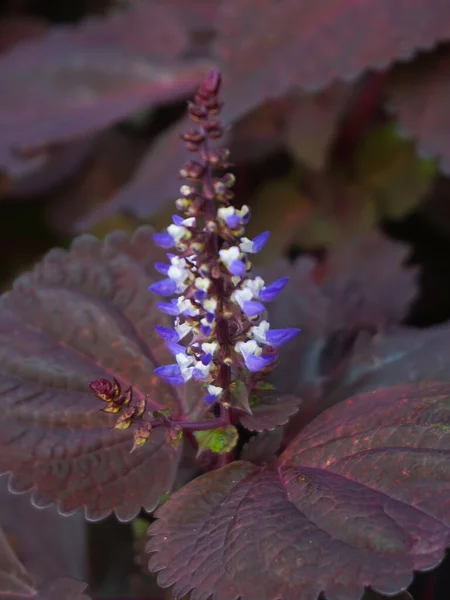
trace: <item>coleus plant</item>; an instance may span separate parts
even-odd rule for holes
[[[263,306],[282,291],[286,278],[267,284],[262,277],[251,277],[248,255],[262,248],[268,234],[249,239],[244,234],[250,211],[230,206],[233,176],[215,171],[230,168],[227,151],[214,148],[211,141],[221,135],[218,71],[209,73],[188,110],[197,127],[183,136],[188,148],[201,156],[182,167],[181,176],[187,180],[176,206],[180,212],[165,233],[153,234],[154,241],[169,252],[169,264],[153,245],[151,228],[140,228],[132,238],[116,232],[101,243],[90,235],[76,239],[70,252],[54,250],[34,270],[19,277],[12,291],[0,298],[0,380],[3,416],[0,422],[0,472],[11,472],[10,488],[17,493],[32,490],[32,502],[40,508],[56,501],[62,515],[84,507],[87,519],[96,520],[114,512],[121,521],[131,520],[143,508],[151,513],[161,502],[149,531],[149,567],[162,587],[173,586],[174,596],[258,599],[298,598],[316,600],[322,592],[328,600],[360,600],[366,587],[390,595],[407,589],[415,571],[436,567],[450,543],[450,386],[445,383],[404,385],[358,395],[333,406],[300,431],[282,452],[278,452],[279,433],[267,433],[286,423],[301,402],[293,396],[276,397],[263,377],[275,368],[277,348],[299,333],[297,328],[271,329]],[[208,471],[171,495],[185,442],[212,456]],[[266,432],[241,449],[244,431]],[[88,380],[95,395],[105,403],[102,411],[88,390]],[[155,269],[165,278],[155,281]],[[157,302],[155,294],[168,296]]]

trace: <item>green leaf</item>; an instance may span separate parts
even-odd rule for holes
[[[406,140],[398,136],[395,123],[389,123],[374,130],[364,141],[356,157],[355,167],[357,180],[370,195],[380,216],[396,219],[405,216],[423,199],[433,181],[437,170],[435,161],[421,158],[417,155],[415,144],[412,140]]]
[[[237,429],[234,426],[230,425],[229,426],[212,430],[194,432],[194,435],[198,443],[198,451],[197,456],[207,449],[217,454],[230,452],[237,445],[238,435]]]

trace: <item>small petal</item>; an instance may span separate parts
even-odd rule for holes
[[[183,225],[183,223],[184,219],[181,216],[177,215],[172,215],[172,220],[175,225],[179,226]]]
[[[223,388],[219,386],[212,385],[208,385],[207,389],[210,395],[218,396],[223,392]]]
[[[178,339],[180,340],[184,338],[192,329],[192,327],[186,323],[181,323],[177,320],[176,319],[175,326],[174,324],[176,333],[177,331]]]
[[[263,369],[271,363],[273,362],[276,357],[275,353],[263,356],[257,356],[253,354],[249,354],[245,359],[245,364],[247,368],[250,372],[257,372]]]
[[[288,328],[290,329],[285,329],[271,330],[267,332],[266,337],[267,342],[274,347],[278,347],[286,343],[298,334],[302,330],[295,328]]]
[[[243,252],[250,253],[256,253],[260,252],[265,245],[270,235],[270,232],[265,232],[258,235],[253,240],[249,240],[249,239],[245,237],[241,239],[240,248]]]
[[[168,233],[157,233],[152,236],[154,243],[163,248],[166,249],[172,248],[174,245],[174,240],[170,234]]]
[[[167,265],[163,263],[157,262],[155,262],[154,265],[157,271],[163,275],[167,275],[169,271],[170,267],[170,265]]]
[[[177,343],[173,342],[167,342],[166,345],[172,355],[176,356],[179,354],[186,354],[186,348],[183,346]]]
[[[266,302],[273,301],[279,294],[283,289],[289,280],[288,276],[277,280],[270,284],[259,292],[259,298],[262,302]]]
[[[183,377],[181,373],[180,367],[176,364],[172,364],[170,365],[162,366],[155,369],[154,372],[161,377],[166,381],[171,384],[175,386],[181,385],[185,382]]]
[[[213,357],[212,354],[208,353],[209,354],[204,354],[201,358],[201,360],[202,364],[206,366],[210,364],[212,360]]]
[[[241,277],[245,274],[246,268],[245,264],[240,260],[235,260],[228,265],[227,265],[229,272],[233,275]]]
[[[215,402],[217,398],[216,396],[212,394],[209,394],[204,397],[204,400],[207,405],[211,405]]]
[[[155,329],[158,334],[164,341],[169,342],[178,342],[180,338],[177,332],[171,329],[161,326],[156,326]]]
[[[208,337],[210,336],[212,331],[211,327],[207,326],[202,324],[200,327],[200,330],[203,336]]]
[[[176,316],[180,314],[180,311],[177,305],[177,300],[172,300],[171,302],[159,303],[158,302],[156,306],[163,312],[172,316]]]
[[[243,303],[242,309],[245,315],[249,317],[255,316],[259,314],[265,310],[265,309],[264,305],[259,302],[253,301],[247,301]]]
[[[168,278],[157,282],[148,287],[149,290],[162,296],[171,296],[176,292],[177,286],[175,282]]]

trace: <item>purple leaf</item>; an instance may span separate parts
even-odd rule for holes
[[[6,162],[13,149],[29,149],[82,136],[101,129],[153,104],[182,97],[191,92],[206,70],[205,62],[196,60],[184,61],[179,59],[189,43],[184,26],[170,9],[143,1],[135,3],[133,8],[118,15],[86,21],[77,26],[60,25],[49,29],[48,33],[35,40],[16,46],[0,58],[2,106],[1,121],[0,164]],[[152,23],[152,35],[147,34]]]
[[[254,431],[272,430],[279,426],[284,425],[292,415],[296,413],[301,403],[300,399],[291,395],[287,395],[279,397],[261,393],[261,398],[255,403],[251,404],[252,414],[245,414],[239,415],[240,424],[247,429]]]
[[[35,589],[31,576],[20,562],[9,544],[4,532],[0,529],[0,597],[5,600],[16,600],[19,598],[32,598],[35,600],[60,600],[63,598],[66,600],[90,600],[88,596],[83,593],[87,586],[85,583],[67,578],[61,578],[43,585],[39,590]]]
[[[173,586],[172,595],[179,597],[190,591],[190,599],[212,598],[254,600],[297,599],[316,600],[322,592],[328,600],[360,600],[366,586],[389,596],[409,587],[415,571],[432,569],[442,560],[450,539],[450,388],[447,383],[417,387],[398,387],[354,397],[326,411],[302,431],[276,462],[276,468],[262,467],[239,461],[201,476],[174,494],[155,514],[157,520],[150,528],[150,570],[158,572],[157,581],[161,587]]]
[[[271,464],[275,461],[275,455],[281,446],[283,434],[283,429],[280,427],[270,431],[264,431],[255,436],[251,437],[248,443],[245,444],[240,455],[240,459],[251,462],[258,465]]]
[[[160,258],[151,239],[151,229],[143,226],[131,238],[118,232],[109,235],[103,243],[90,236],[82,236],[74,241],[71,251],[53,250],[29,273],[24,274],[16,281],[13,290],[0,297],[0,394],[3,416],[0,422],[0,472],[11,472],[10,487],[17,492],[33,490],[32,502],[39,507],[56,502],[61,512],[66,514],[84,506],[88,518],[93,520],[103,518],[114,510],[120,520],[130,520],[143,508],[152,511],[162,495],[170,490],[177,470],[179,452],[165,442],[164,433],[155,431],[147,444],[131,455],[133,432],[112,431],[115,419],[101,411],[101,406],[88,387],[90,381],[114,376],[124,388],[131,384],[136,398],[148,394],[149,409],[169,408],[176,414],[184,413],[181,404],[196,410],[197,400],[182,397],[183,391],[178,391],[153,374],[154,367],[170,362],[170,354],[155,332],[156,322],[169,327],[171,319],[155,309],[155,297],[146,290],[154,278],[153,262]],[[198,391],[198,401],[204,407],[203,397]]]

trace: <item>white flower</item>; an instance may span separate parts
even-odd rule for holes
[[[187,355],[183,353],[177,353],[175,358],[180,368],[181,374],[185,382],[192,378],[192,373],[194,369],[192,365],[194,361],[193,357]]]
[[[202,304],[204,309],[209,313],[214,314],[217,308],[217,299],[213,297],[209,297],[204,300]]]
[[[231,207],[222,207],[218,209],[217,214],[217,215],[220,219],[225,220],[230,217],[234,215],[236,211],[234,207],[230,206]]]
[[[209,394],[216,397],[220,395],[223,391],[223,388],[218,386],[210,385],[208,385],[207,389]]]
[[[167,231],[174,241],[176,243],[180,242],[184,237],[190,236],[190,233],[185,227],[173,224],[172,224],[168,226]]]
[[[195,226],[196,222],[196,218],[194,217],[191,217],[184,219],[182,223],[183,225],[184,226],[189,228]]]
[[[180,340],[184,338],[192,329],[193,328],[186,323],[180,323],[178,317],[175,321],[174,325],[175,331],[176,331],[178,335]]]
[[[257,356],[261,355],[262,349],[260,348],[255,340],[251,340],[244,342],[238,342],[235,346],[235,350],[241,353],[245,361],[248,355],[253,355]]]
[[[253,295],[252,291],[247,287],[242,288],[244,289],[239,289],[234,291],[231,297],[231,300],[236,303],[242,308],[245,302],[252,300],[253,296]]]
[[[270,327],[270,325],[267,321],[263,320],[259,325],[251,327],[250,331],[253,337],[257,342],[267,344],[266,335]]]
[[[214,355],[217,349],[218,345],[216,342],[209,343],[205,342],[206,343],[202,343],[201,347],[204,353]]]
[[[202,291],[207,292],[211,284],[211,280],[207,278],[196,277],[194,284],[197,289]]]
[[[248,237],[243,237],[241,238],[240,247],[241,251],[247,253],[252,253],[253,251],[253,241],[247,238]]]
[[[250,210],[248,206],[247,205],[243,205],[240,210],[236,210],[236,214],[242,219],[246,217],[249,214]]]
[[[186,299],[184,296],[180,296],[177,300],[177,306],[181,313],[186,316],[197,316],[199,313],[199,309],[195,307],[190,299]]]
[[[202,375],[198,378],[205,379],[206,379],[209,374],[212,362],[207,365],[204,365],[201,361],[197,361],[194,367],[199,374],[201,374]]]
[[[219,253],[221,261],[228,267],[235,261],[239,259],[240,255],[240,251],[237,246],[233,246],[227,249],[220,249]]]
[[[253,279],[247,279],[244,284],[244,288],[248,289],[252,292],[252,296],[254,297],[258,297],[260,291],[264,288],[265,284],[264,280],[259,276],[257,276]]]

